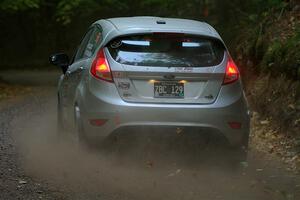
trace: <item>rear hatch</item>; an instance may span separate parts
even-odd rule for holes
[[[115,39],[108,44],[106,50],[106,54],[113,76],[114,81],[121,97],[124,101],[142,103],[170,103],[209,104],[214,102],[217,97],[223,81],[226,64],[224,57],[225,53],[225,49],[223,43],[217,39],[199,36],[173,33],[152,33],[154,34],[123,36]]]

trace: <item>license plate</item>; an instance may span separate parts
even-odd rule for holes
[[[154,85],[154,97],[157,98],[184,98],[184,83],[174,82],[155,82]]]

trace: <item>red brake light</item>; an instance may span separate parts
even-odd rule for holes
[[[113,79],[109,65],[105,56],[104,50],[102,49],[100,49],[95,59],[92,64],[91,69],[91,74],[95,77],[99,79],[104,80],[109,82],[113,82]]]
[[[239,78],[239,71],[236,65],[232,59],[233,58],[229,57],[227,64],[225,75],[223,82],[223,85],[229,84],[234,82],[238,80]]]

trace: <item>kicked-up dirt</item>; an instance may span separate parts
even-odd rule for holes
[[[118,155],[109,154],[97,149],[88,150],[78,147],[67,141],[59,141],[56,136],[56,88],[50,84],[43,82],[43,84],[31,84],[29,91],[14,100],[2,100],[0,106],[0,199],[6,200],[21,199],[126,199],[222,199],[256,199],[260,200],[271,199],[300,199],[300,175],[286,169],[286,165],[266,152],[257,150],[255,137],[251,142],[248,162],[242,163],[239,169],[212,163],[207,163],[205,157],[199,159],[199,154],[187,146],[178,148],[176,146],[158,147],[154,150],[146,145],[138,145],[137,149],[128,145],[129,153]],[[48,75],[40,74],[42,80]],[[219,160],[217,157],[209,160]]]

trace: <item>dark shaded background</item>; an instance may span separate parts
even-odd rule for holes
[[[140,15],[149,16],[176,17],[203,20],[213,25],[221,34],[231,48],[237,36],[245,31],[243,27],[246,23],[250,27],[254,27],[258,26],[257,22],[269,12],[275,9],[287,8],[287,2],[280,0],[232,0],[228,1],[220,0],[145,0],[143,1],[137,0],[48,0],[2,0],[0,3],[0,25],[1,29],[0,34],[0,68],[42,68],[49,67],[48,62],[48,57],[51,53],[58,52],[66,52],[70,55],[72,55],[82,36],[90,24],[98,19],[123,16],[138,16]]]

